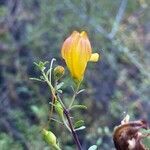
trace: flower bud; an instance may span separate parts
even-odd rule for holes
[[[56,105],[55,109],[57,113],[59,116],[60,117],[62,118],[63,114],[63,109],[59,101],[56,101],[55,104]]]
[[[60,66],[57,66],[54,70],[54,75],[56,80],[58,80],[64,75],[65,71],[64,67]]]
[[[45,130],[47,129],[43,129],[42,132],[43,138],[48,144],[52,146],[57,145],[56,140],[57,142],[56,137],[51,131],[49,131]]]

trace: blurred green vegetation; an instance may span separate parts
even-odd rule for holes
[[[40,74],[33,65],[33,61],[46,60],[50,61],[54,56],[57,60],[57,63],[66,66],[60,56],[60,52],[61,46],[65,38],[74,30],[82,31],[83,30],[87,31],[93,47],[93,51],[101,53],[101,61],[95,64],[89,64],[82,88],[86,88],[86,91],[78,96],[79,103],[83,103],[88,107],[88,111],[75,112],[74,116],[79,118],[84,119],[87,128],[83,131],[78,132],[82,144],[85,150],[92,144],[97,144],[100,150],[107,150],[114,149],[112,138],[112,134],[114,126],[118,125],[125,115],[129,112],[132,120],[145,118],[150,123],[150,103],[149,99],[150,95],[150,55],[149,51],[150,47],[150,12],[148,8],[150,4],[149,0],[114,0],[116,1],[108,0],[41,0],[0,0],[0,149],[3,150],[17,150],[27,149],[34,150],[49,149],[47,145],[43,141],[41,137],[41,128],[47,120],[49,105],[48,105],[50,94],[46,85],[29,80],[30,77],[35,77]],[[57,124],[53,122],[52,127],[60,142],[65,150],[69,150],[74,149],[72,139],[64,129]],[[66,98],[66,104],[69,100],[69,94],[72,93],[71,88],[63,86]],[[71,82],[68,78],[64,78],[65,82],[71,84]],[[150,148],[150,140],[148,139],[147,144]]]

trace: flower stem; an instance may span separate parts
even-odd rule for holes
[[[75,130],[74,129],[72,122],[70,118],[69,111],[66,109],[64,109],[64,114],[65,114],[68,121],[69,125],[70,128],[75,142],[77,146],[78,150],[82,150],[82,148],[80,142],[78,138],[78,135],[77,135]]]
[[[57,99],[56,94],[54,93],[56,93],[54,88],[48,78],[48,75],[47,77],[44,71],[42,71],[42,74],[50,89],[52,94],[52,104],[54,104],[56,99]],[[54,106],[52,105],[50,110],[49,115],[47,126],[47,130],[49,127],[49,126],[53,112]],[[50,74],[50,76],[51,76],[51,75]]]
[[[78,83],[78,84],[75,91],[74,92],[73,96],[71,100],[71,102],[69,106],[69,110],[71,108],[73,104],[78,92],[80,87],[80,83]]]
[[[69,111],[68,111],[58,95],[55,93],[57,93],[55,88],[56,84],[53,88],[53,85],[51,83],[51,74],[50,75],[50,80],[48,77],[45,73],[46,72],[42,71],[43,76],[45,80],[49,86],[52,94],[52,104],[56,103],[55,102],[55,100],[59,100],[59,101],[61,104],[63,108],[64,113],[68,122],[68,126],[64,118],[62,118],[65,125],[72,134],[72,135],[77,146],[78,150],[82,150],[82,149],[77,133],[76,135],[76,131],[74,129],[70,116]],[[71,108],[73,104],[74,101],[79,89],[80,85],[80,82],[77,86],[77,87],[72,98],[71,104],[70,104],[69,108]],[[53,104],[50,110],[49,118],[47,126],[49,126],[53,111],[54,107]],[[50,69],[52,68],[52,64],[50,68]],[[51,73],[51,69],[50,71],[50,73]]]

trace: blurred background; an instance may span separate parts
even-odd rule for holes
[[[83,119],[87,128],[79,133],[80,140],[85,150],[91,145],[96,144],[99,150],[107,150],[114,149],[112,138],[112,134],[114,127],[120,123],[127,113],[130,115],[132,120],[144,119],[150,122],[150,36],[150,0],[60,0],[0,0],[0,150],[49,150],[48,145],[42,140],[40,131],[42,126],[46,121],[49,105],[48,105],[50,94],[48,88],[45,84],[29,80],[30,77],[38,77],[39,73],[32,62],[45,61],[50,61],[54,56],[57,60],[57,64],[65,66],[64,62],[60,55],[61,46],[65,38],[69,36],[73,30],[83,31],[87,31],[94,51],[101,54],[101,60],[97,63],[89,63],[82,87],[87,89],[77,97],[79,103],[87,106],[89,110],[78,111],[73,114],[74,117]],[[64,150],[71,150],[75,149],[72,138],[65,129],[61,128],[58,124],[53,123],[52,128]],[[72,92],[71,88],[63,86],[66,98],[66,104],[70,99]],[[64,76],[64,81],[70,84],[70,80]],[[146,142],[150,149],[150,138]]]

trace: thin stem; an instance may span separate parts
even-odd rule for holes
[[[71,130],[66,121],[64,117],[65,116],[62,116],[62,120],[64,124],[69,131],[70,133],[71,131]]]
[[[42,71],[43,76],[45,80],[49,86],[52,93],[52,107],[51,107],[49,116],[48,125],[49,125],[52,115],[54,107],[55,100],[57,100],[58,99],[61,104],[63,108],[64,113],[68,122],[68,124],[67,123],[64,117],[62,117],[62,119],[64,123],[64,124],[69,131],[71,132],[75,142],[78,148],[78,150],[82,150],[82,148],[75,130],[74,129],[69,113],[69,112],[65,107],[65,106],[58,95],[57,94],[55,88],[51,83],[51,69],[50,72],[49,79],[48,76],[44,73],[46,72]],[[72,98],[72,100],[70,106],[70,107],[72,106],[76,96],[78,93],[79,88],[80,86],[80,82],[77,86],[77,87]],[[52,64],[54,60],[51,63],[50,70],[52,66]],[[69,124],[69,127],[68,125]]]
[[[52,94],[52,104],[54,104],[56,99],[57,99],[55,92],[55,90],[52,85],[48,78],[48,75],[47,77],[44,71],[42,71],[43,76],[45,80],[49,86],[51,90]],[[49,115],[47,126],[47,129],[50,123],[51,118],[53,113],[54,106],[52,105],[50,110]]]
[[[64,124],[69,131],[71,132],[75,142],[78,148],[78,150],[82,150],[82,148],[77,135],[74,129],[70,116],[68,111],[65,107],[62,101],[58,95],[56,96],[57,95],[53,95],[53,98],[55,96],[59,101],[61,104],[63,108],[64,112],[64,113],[66,116],[67,120],[69,124],[69,127],[68,124],[67,124],[65,119],[63,116],[62,119],[64,123]],[[77,94],[78,90],[80,85],[78,85],[78,86],[75,93]],[[57,94],[55,93],[51,92],[53,93],[51,94]],[[74,100],[76,96],[77,95],[75,95]]]
[[[63,110],[66,109],[65,105],[63,103],[58,93],[57,94],[57,99],[60,103],[62,107]],[[71,131],[63,115],[62,116],[62,120],[64,124],[69,131],[70,133]]]
[[[47,77],[44,71],[42,71],[42,74],[44,78],[48,85],[49,85],[50,89],[53,89],[53,87],[51,83],[48,79],[48,75]]]
[[[42,71],[43,76],[45,80],[49,86],[51,90],[52,94],[54,98],[55,99],[56,99],[55,90],[51,83],[48,79],[48,78],[45,73],[46,72]]]
[[[60,121],[56,120],[58,119],[52,118],[50,119],[60,124],[64,125],[64,123]]]
[[[69,111],[66,109],[64,109],[64,114],[65,114],[68,121],[69,125],[70,128],[75,142],[78,148],[78,150],[82,150],[82,148],[80,142],[78,138],[78,135],[77,135],[75,130],[74,129],[72,122],[70,118]]]
[[[80,86],[80,82],[77,86],[76,90],[74,92],[73,96],[71,100],[71,102],[69,106],[69,110],[71,108],[78,93]]]
[[[57,96],[58,100],[61,104],[63,108],[63,109],[67,109],[66,108],[60,97],[58,93],[57,92]]]

